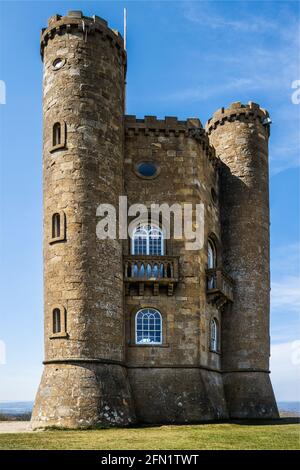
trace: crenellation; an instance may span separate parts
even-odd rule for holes
[[[214,148],[209,143],[209,137],[198,118],[189,118],[186,120],[180,120],[176,117],[170,117],[168,116],[163,119],[159,119],[155,116],[145,116],[144,119],[138,118],[134,115],[125,115],[125,134],[129,137],[140,134],[149,136],[152,132],[158,135],[167,135],[174,134],[175,137],[182,135],[186,138],[193,137],[200,145],[206,155],[216,169],[218,166],[218,160],[216,157]]]
[[[89,35],[93,35],[96,32],[111,43],[111,45],[115,46],[122,55],[123,60],[126,62],[126,53],[124,49],[124,41],[122,36],[118,31],[110,29],[107,22],[98,16],[93,16],[92,18],[83,16],[81,11],[70,11],[67,16],[55,15],[50,18],[48,23],[48,27],[43,29],[41,33],[41,38],[40,42],[41,46],[41,55],[43,58],[44,49],[47,45],[48,41],[54,38],[55,35],[62,35],[66,33],[77,32],[81,32],[86,40]]]
[[[235,102],[230,104],[228,108],[223,107],[216,111],[213,115],[207,122],[205,128],[209,135],[213,130],[215,130],[219,125],[223,125],[228,122],[239,121],[258,122],[262,124],[263,119],[269,117],[269,113],[263,108],[262,108],[256,103],[249,101],[247,105],[245,105],[240,102]],[[269,126],[265,126],[265,130],[266,128],[269,133]]]
[[[147,116],[124,115],[125,95],[126,53],[122,36],[98,16],[87,17],[75,9],[64,16],[53,14],[41,36],[41,49],[44,66],[43,99],[44,130],[43,135],[44,237],[44,317],[45,366],[32,415],[32,428],[56,426],[74,428],[94,426],[126,426],[136,423],[187,423],[233,418],[275,418],[278,414],[269,375],[269,252],[268,145],[270,123],[268,112],[256,103],[243,104],[238,101],[217,110],[204,127],[198,118],[179,119],[175,116]],[[118,209],[120,195],[128,197],[128,204],[143,204],[149,213],[143,215],[141,225],[143,235],[134,242],[129,238],[97,238],[98,204],[107,203]],[[200,246],[188,250],[185,237],[175,237],[175,223],[171,221],[171,236],[167,237],[165,213],[156,224],[150,225],[149,214],[152,203],[182,209],[187,203],[196,217],[199,206],[204,212],[204,220],[195,217],[190,225],[202,235]]]

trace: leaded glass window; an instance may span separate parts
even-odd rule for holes
[[[160,313],[158,310],[151,308],[146,308],[137,312],[135,325],[136,331],[136,344],[162,344],[162,318]]]

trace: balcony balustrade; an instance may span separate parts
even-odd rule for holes
[[[224,270],[220,269],[207,269],[206,272],[207,284],[207,288],[206,290],[209,301],[215,304],[220,309],[225,303],[229,302],[233,302],[234,298],[233,291],[234,293],[234,281]]]
[[[168,291],[168,295],[172,295],[174,287],[178,281],[179,277],[178,268],[178,256],[165,256],[143,255],[132,255],[124,257],[124,278],[126,290],[126,293],[129,294],[130,286],[138,286],[139,295],[143,295],[145,285],[152,285],[154,290],[154,295],[159,295],[159,286],[167,286]]]

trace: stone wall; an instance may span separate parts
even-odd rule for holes
[[[269,134],[268,113],[256,104],[251,102],[246,106],[238,102],[233,104],[227,109],[223,108],[215,113],[212,119],[208,121],[206,128],[209,134],[210,141],[222,162],[220,182],[221,191],[220,198],[223,253],[223,266],[235,280],[235,298],[233,304],[225,307],[222,324],[222,368],[225,373],[226,393],[231,414],[235,417],[273,417],[277,415],[276,404],[268,375],[270,343],[269,336],[270,286],[269,234],[269,191],[268,168],[268,142]],[[268,405],[260,398],[266,394],[269,398]],[[267,375],[262,381],[259,371]],[[252,382],[248,373],[253,371]],[[233,374],[239,370],[238,379]]]
[[[64,416],[73,415],[72,425],[85,423],[82,417],[86,416],[89,423],[127,424],[135,419],[128,395],[126,371],[119,373],[120,364],[124,364],[124,340],[122,243],[118,240],[98,240],[96,234],[96,211],[99,204],[103,202],[117,206],[119,196],[123,191],[123,146],[124,88],[126,61],[122,37],[109,29],[105,21],[96,17],[87,19],[79,12],[70,12],[65,18],[56,15],[49,20],[48,28],[42,34],[41,43],[44,66],[44,95],[43,99],[44,133],[43,163],[44,167],[44,274],[45,296],[45,370],[33,413],[34,426],[47,425],[51,416],[57,416],[57,409],[64,408]],[[65,214],[65,226],[64,233],[60,240],[52,240],[52,218],[55,213]],[[53,311],[57,307],[66,316],[66,327],[62,334],[53,332]],[[110,375],[116,374],[116,380],[110,377],[110,387],[100,381],[108,376],[99,372],[101,365],[90,368],[91,364],[109,364]],[[59,145],[53,145],[53,125],[58,122],[62,125]],[[107,419],[102,410],[109,400],[110,412]],[[78,382],[82,388],[84,400],[77,397]],[[99,399],[95,400],[95,389],[103,387]],[[61,418],[58,424],[68,426],[71,421]],[[111,414],[118,416],[117,422],[111,418]],[[65,365],[68,361],[73,364],[71,369]],[[124,402],[118,398],[124,394]]]
[[[216,307],[207,302],[206,291],[207,241],[209,234],[214,233],[216,238],[220,238],[220,230],[218,202],[213,201],[211,192],[212,188],[218,195],[218,161],[215,157],[213,149],[209,145],[206,133],[198,120],[179,121],[175,118],[166,118],[162,121],[150,116],[138,120],[133,116],[127,116],[125,122],[125,159],[124,172],[125,188],[129,204],[142,202],[150,208],[151,203],[166,204],[203,203],[205,208],[204,227],[204,245],[200,250],[186,251],[184,240],[166,240],[166,255],[179,255],[179,281],[172,296],[168,296],[165,287],[160,287],[158,295],[153,295],[153,287],[147,287],[142,296],[133,288],[125,298],[127,361],[131,386],[135,400],[136,411],[140,420],[150,422],[181,422],[214,419],[220,410],[222,416],[226,416],[226,407],[224,403],[221,376],[216,381],[219,390],[211,394],[210,385],[202,375],[200,367],[206,367],[220,371],[220,355],[209,350],[209,327],[211,318],[216,317],[221,324],[221,315]],[[136,345],[134,335],[134,319],[138,310],[145,307],[154,307],[162,313],[164,338],[162,346]],[[137,164],[145,161],[154,163],[158,169],[158,177],[151,179],[144,179],[138,176],[136,170]],[[124,253],[130,253],[130,241],[125,241],[124,246]]]
[[[52,426],[73,427],[127,425],[135,422],[158,423],[178,423],[204,421],[230,417],[237,418],[278,417],[277,408],[268,374],[269,360],[269,268],[268,113],[255,104],[234,103],[227,109],[221,108],[208,122],[205,130],[198,119],[179,120],[173,116],[167,118],[124,116],[124,91],[126,60],[122,37],[98,17],[89,18],[76,11],[64,16],[54,15],[41,34],[41,52],[44,64],[43,102],[44,132],[43,140],[44,204],[45,366],[33,412],[32,423],[34,428]],[[204,204],[204,244],[196,250],[187,250],[185,239],[176,240],[171,226],[171,237],[165,243],[165,255],[178,259],[178,275],[172,285],[149,282],[141,288],[136,284],[127,282],[124,260],[131,252],[130,240],[98,240],[96,233],[96,210],[100,203],[109,203],[117,209],[121,195],[128,195],[128,204],[141,203],[150,208],[151,204]],[[228,304],[223,309],[207,291],[207,253],[209,236],[213,238],[217,251],[217,270],[224,270],[235,280],[234,301],[218,287]],[[135,344],[135,314],[143,307],[154,307],[162,314],[163,344]],[[214,353],[210,346],[210,321],[216,317],[222,332],[221,349]],[[136,169],[140,162],[153,162],[158,169],[155,177],[141,177]],[[55,311],[60,313],[60,327],[56,330]]]

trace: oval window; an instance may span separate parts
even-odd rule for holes
[[[65,59],[59,58],[58,58],[54,60],[52,65],[54,70],[58,70],[63,67],[63,66],[65,63]]]
[[[136,168],[139,175],[146,178],[152,178],[156,176],[157,172],[157,168],[155,164],[151,162],[143,162],[139,164],[138,164]]]

